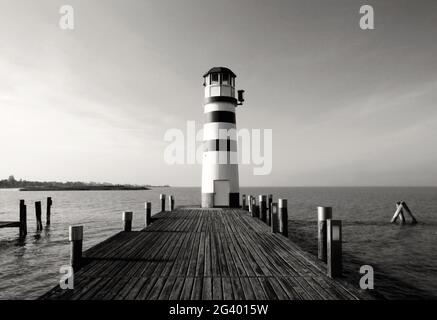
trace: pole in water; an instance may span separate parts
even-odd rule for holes
[[[332,219],[332,207],[323,207],[319,206],[318,209],[318,258],[323,261],[327,263],[327,221],[328,219]]]
[[[19,212],[20,226],[19,235],[20,233],[20,238],[25,237],[27,234],[27,207],[24,200],[20,200]]]
[[[279,222],[278,207],[278,203],[271,203],[271,225],[272,233],[278,233],[279,231]]]
[[[46,225],[50,225],[51,221],[51,213],[52,199],[51,197],[47,197],[47,201],[46,214]]]
[[[401,204],[405,210],[410,216],[412,219],[412,224],[416,224],[418,223],[416,219],[413,215],[412,212],[408,206],[405,201],[401,201]]]
[[[405,224],[405,218],[403,214],[403,211],[404,207],[402,203],[403,202],[397,202],[396,205],[396,211],[391,221],[391,223],[395,223],[398,217],[399,217],[402,225]]]
[[[252,210],[252,216],[256,218],[260,218],[260,209],[259,205],[254,204]]]
[[[268,199],[268,206],[267,223],[270,227],[271,226],[272,216],[272,211],[273,195],[271,194],[269,194]]]
[[[151,223],[151,209],[152,203],[150,202],[146,202],[145,205],[145,227],[149,226]]]
[[[166,195],[164,194],[160,194],[161,206],[161,211],[164,212],[165,210],[165,201]]]
[[[334,220],[328,219],[327,222],[327,258],[327,272],[329,277],[333,278],[338,277],[342,275],[342,224],[341,220]]]
[[[70,226],[69,229],[70,252],[70,266],[72,266],[73,270],[76,271],[80,269],[82,262],[82,257],[83,235],[83,226]]]
[[[41,231],[43,229],[42,225],[41,216],[42,212],[41,211],[41,203],[42,202],[38,201],[36,202],[35,203],[35,211],[36,217],[37,231]]]
[[[264,195],[259,195],[259,203],[260,219],[264,222],[266,222],[266,213],[267,209],[266,204],[267,197]]]
[[[279,227],[279,231],[283,236],[288,237],[288,216],[287,199],[279,199],[278,202],[278,211]]]
[[[169,210],[170,212],[174,210],[174,200],[173,195],[169,195],[168,197],[169,203]]]
[[[132,226],[133,212],[123,212],[122,216],[123,224],[123,230],[126,232],[128,232],[132,231]]]

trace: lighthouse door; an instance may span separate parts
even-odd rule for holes
[[[230,184],[229,180],[214,180],[214,206],[219,207],[229,207],[229,202]]]

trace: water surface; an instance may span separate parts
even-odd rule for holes
[[[407,298],[437,298],[437,188],[242,188],[241,193],[256,195],[263,193],[288,199],[290,238],[307,251],[317,253],[316,234],[316,206],[334,206],[334,218],[343,220],[345,275],[358,286],[359,267],[364,264],[373,265],[375,272],[375,288],[388,299]],[[0,190],[0,220],[18,220],[18,204],[20,199],[25,199],[28,206],[28,235],[24,243],[17,241],[18,229],[0,229],[0,299],[34,299],[58,283],[60,266],[68,264],[69,252],[68,225],[80,224],[84,226],[84,250],[120,231],[122,226],[121,211],[134,211],[133,230],[141,230],[144,222],[144,201],[152,201],[152,213],[159,211],[159,193],[173,194],[177,205],[200,204],[200,188],[155,188],[151,190],[131,191],[70,191],[48,192],[24,192]],[[419,221],[419,225],[391,225],[390,220],[395,210],[395,202],[405,200]],[[50,195],[53,199],[51,226],[38,233],[36,232],[33,202],[43,200],[43,221],[45,225],[45,200]]]

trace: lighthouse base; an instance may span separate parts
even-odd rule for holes
[[[207,208],[222,207],[224,206],[216,206],[214,203],[214,193],[202,193],[202,199],[201,204],[202,208]],[[225,206],[227,207],[234,208],[239,208],[240,206],[240,201],[239,203],[240,198],[240,194],[238,193],[229,193],[229,206]]]
[[[213,208],[214,206],[214,193],[202,193],[202,199],[201,204],[202,208]]]

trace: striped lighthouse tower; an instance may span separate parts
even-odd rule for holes
[[[205,98],[204,108],[205,118],[205,122],[203,130],[204,138],[204,150],[202,162],[202,207],[206,208],[215,207],[239,207],[239,181],[237,157],[237,146],[236,123],[235,108],[243,103],[243,90],[238,90],[238,102],[235,96],[235,80],[236,76],[230,69],[222,67],[215,67],[208,71],[204,76]]]

